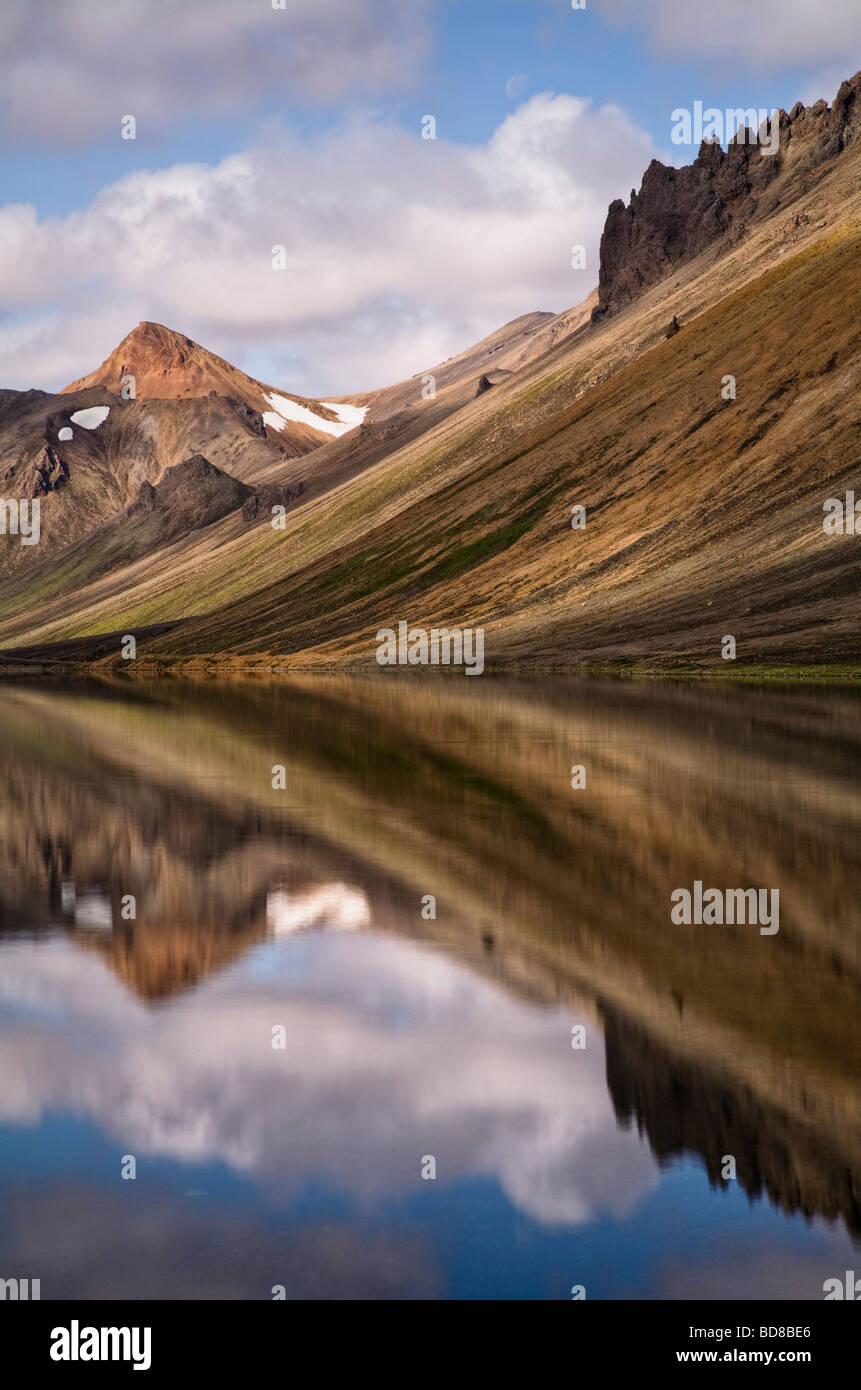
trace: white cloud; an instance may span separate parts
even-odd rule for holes
[[[797,94],[796,100],[800,100],[806,106],[810,106],[823,99],[830,106],[842,82],[853,75],[852,66],[844,57],[841,61],[834,63],[808,75]]]
[[[285,100],[338,101],[355,94],[370,94],[410,85],[429,47],[428,0],[289,0],[285,10],[274,10],[269,0],[112,0],[5,0],[0,10],[0,47],[5,59],[0,97],[0,131],[17,142],[46,142],[53,146],[119,136],[122,116],[135,115],[140,141],[171,127],[178,117],[206,118],[253,108],[261,92],[278,92]]]
[[[576,1227],[604,1213],[621,1220],[660,1180],[656,1162],[637,1132],[620,1129],[607,1091],[604,1052],[598,1028],[590,1028],[588,1048],[574,1053],[569,1044],[574,1013],[515,1000],[432,948],[373,932],[314,932],[273,940],[197,991],[153,1010],[132,997],[101,962],[62,941],[43,939],[26,950],[0,942],[0,1004],[15,1003],[15,1017],[0,1026],[0,1123],[32,1126],[57,1109],[95,1123],[131,1152],[194,1163],[222,1162],[288,1201],[312,1179],[367,1209],[415,1189],[417,1154],[435,1153],[443,1185],[483,1177],[497,1182],[518,1210],[547,1225]],[[286,1028],[286,1050],[270,1047],[273,1021]]]
[[[691,57],[714,63],[726,58],[742,66],[772,71],[795,65],[809,69],[812,65],[841,63],[842,78],[851,76],[855,70],[861,34],[861,10],[857,0],[830,0],[826,8],[806,0],[724,0],[720,5],[698,4],[681,0],[592,0],[595,10],[622,27],[634,27],[644,30],[655,50],[670,57]]]
[[[214,165],[179,165],[165,170],[133,173],[104,188],[88,207],[62,218],[39,220],[33,208],[14,204],[0,209],[0,297],[17,315],[0,328],[0,385],[56,389],[96,366],[141,318],[166,323],[276,386],[307,396],[338,395],[387,383],[433,365],[525,311],[566,308],[584,298],[597,280],[599,240],[609,201],[637,184],[653,150],[649,139],[615,105],[597,109],[585,98],[544,93],[519,106],[481,147],[426,140],[368,116],[352,116],[340,129],[305,144],[281,129],[269,128],[255,145]],[[571,270],[571,246],[580,242],[587,248],[587,270]],[[286,246],[286,269],[272,270],[272,247]]]

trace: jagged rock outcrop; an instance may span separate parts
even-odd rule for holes
[[[492,388],[493,384],[486,375],[482,375],[479,380],[476,392],[476,397],[481,395]]]
[[[232,398],[228,398],[229,403],[241,420],[258,436],[265,439],[266,435],[266,428],[262,417],[262,413],[253,409],[244,402]],[[210,392],[209,395],[215,395],[215,392]]]
[[[31,464],[24,476],[22,488],[24,497],[31,499],[44,496],[58,488],[69,479],[69,470],[67,464],[50,444],[46,444],[37,457]]]
[[[146,480],[142,483],[135,501],[125,514],[129,521],[139,521],[157,515],[159,522],[161,539],[179,536],[213,522],[243,506],[250,493],[249,488],[214,465],[201,454],[196,454],[181,463],[167,470],[159,483],[154,486]]]
[[[691,259],[725,237],[727,246],[735,244],[755,215],[769,213],[791,186],[800,192],[809,173],[841,153],[857,136],[861,122],[861,75],[861,71],[841,85],[832,106],[821,100],[808,108],[797,102],[790,113],[779,111],[777,150],[769,155],[765,146],[748,139],[749,132],[741,130],[724,151],[718,143],[703,140],[694,163],[677,169],[653,160],[645,172],[639,193],[632,189],[629,205],[618,199],[610,205],[601,240],[598,302],[591,316],[594,322],[623,308],[652,285],[665,278],[676,264]]]

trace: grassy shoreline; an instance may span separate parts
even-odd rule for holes
[[[463,679],[463,669],[422,668],[420,672],[409,668],[381,671],[375,662],[312,663],[262,655],[257,659],[249,657],[140,658],[130,662],[114,659],[91,662],[47,660],[0,660],[0,679],[17,678],[124,677],[132,680],[183,679],[196,680],[289,677],[296,675],[376,676],[381,679],[440,680]],[[488,664],[483,674],[492,677],[574,677],[627,680],[755,682],[787,682],[828,683],[861,680],[861,663],[803,665],[790,663],[708,666],[649,663],[568,663]]]

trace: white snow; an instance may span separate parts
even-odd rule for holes
[[[262,418],[265,425],[279,431],[284,429],[286,421],[282,416],[274,411],[271,411],[262,413]]]
[[[58,437],[58,441],[66,442],[73,439],[73,430],[68,427],[64,427],[59,430]]]
[[[323,406],[337,414],[338,418],[350,428],[354,428],[362,423],[369,407],[359,407],[347,404],[320,402]]]
[[[71,414],[69,418],[74,423],[89,430],[95,430],[104,422],[110,412],[110,406],[101,406],[82,409]]]
[[[360,422],[364,415],[364,408],[358,418],[347,420],[342,411],[358,412],[358,407],[326,406],[339,415],[340,423],[324,419],[307,408],[290,399],[275,393],[266,393],[265,398],[284,421],[292,421],[306,424],[318,431],[330,434],[337,437],[343,434]],[[270,418],[271,411],[262,415],[265,423],[272,423]],[[274,428],[283,428],[283,426],[273,425]]]
[[[371,918],[369,903],[364,893],[339,882],[295,893],[282,888],[267,893],[266,913],[268,929],[272,935],[282,936],[316,927],[328,927],[346,931],[357,930],[370,924]]]
[[[113,913],[111,900],[108,895],[100,891],[90,891],[82,894],[77,899],[75,907],[75,925],[83,926],[105,930],[113,929]]]

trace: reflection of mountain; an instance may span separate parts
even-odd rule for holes
[[[303,830],[223,798],[202,796],[140,775],[120,776],[116,764],[100,754],[97,736],[89,744],[66,738],[47,745],[11,696],[5,702],[0,811],[0,928],[64,923],[78,943],[103,955],[121,979],[143,998],[154,1000],[181,993],[232,962],[268,935],[333,918],[340,925],[367,925],[367,905],[361,892],[336,882],[321,890],[317,882],[330,876],[332,858]],[[123,897],[135,897],[135,920],[123,917]]]
[[[598,999],[608,1021],[609,1083],[620,1114],[636,1114],[658,1154],[696,1151],[714,1177],[723,1153],[735,1153],[744,1188],[764,1191],[785,1209],[841,1216],[856,1229],[861,1150],[858,864],[861,748],[856,693],[630,685],[441,684],[321,680],[275,685],[137,687],[129,700],[110,690],[46,693],[28,688],[6,689],[0,760],[0,849],[2,921],[39,923],[62,917],[63,882],[74,878],[77,895],[110,899],[116,930],[77,929],[139,993],[153,999],[200,982],[273,932],[313,928],[335,917],[434,941],[516,994],[544,1002]],[[669,923],[669,894],[697,878],[723,887],[750,883],[780,888],[781,932],[769,939],[748,928],[681,929]],[[129,891],[139,897],[134,930],[118,922],[117,903]],[[587,767],[587,791],[569,789],[570,766],[577,760]],[[419,902],[429,892],[437,898],[436,920],[422,919]],[[287,768],[287,792],[272,791],[273,764]]]
[[[816,1130],[790,1121],[777,1108],[760,1100],[752,1087],[734,1085],[722,1078],[719,1064],[709,1067],[677,1055],[618,1014],[608,1010],[603,1017],[607,1063],[607,1080],[618,1118],[626,1123],[635,1120],[659,1160],[691,1152],[702,1158],[712,1185],[726,1185],[720,1174],[724,1155],[735,1156],[738,1182],[751,1198],[765,1193],[782,1211],[842,1220],[853,1234],[861,1238],[861,1174],[848,1168],[845,1154],[832,1147]]]

